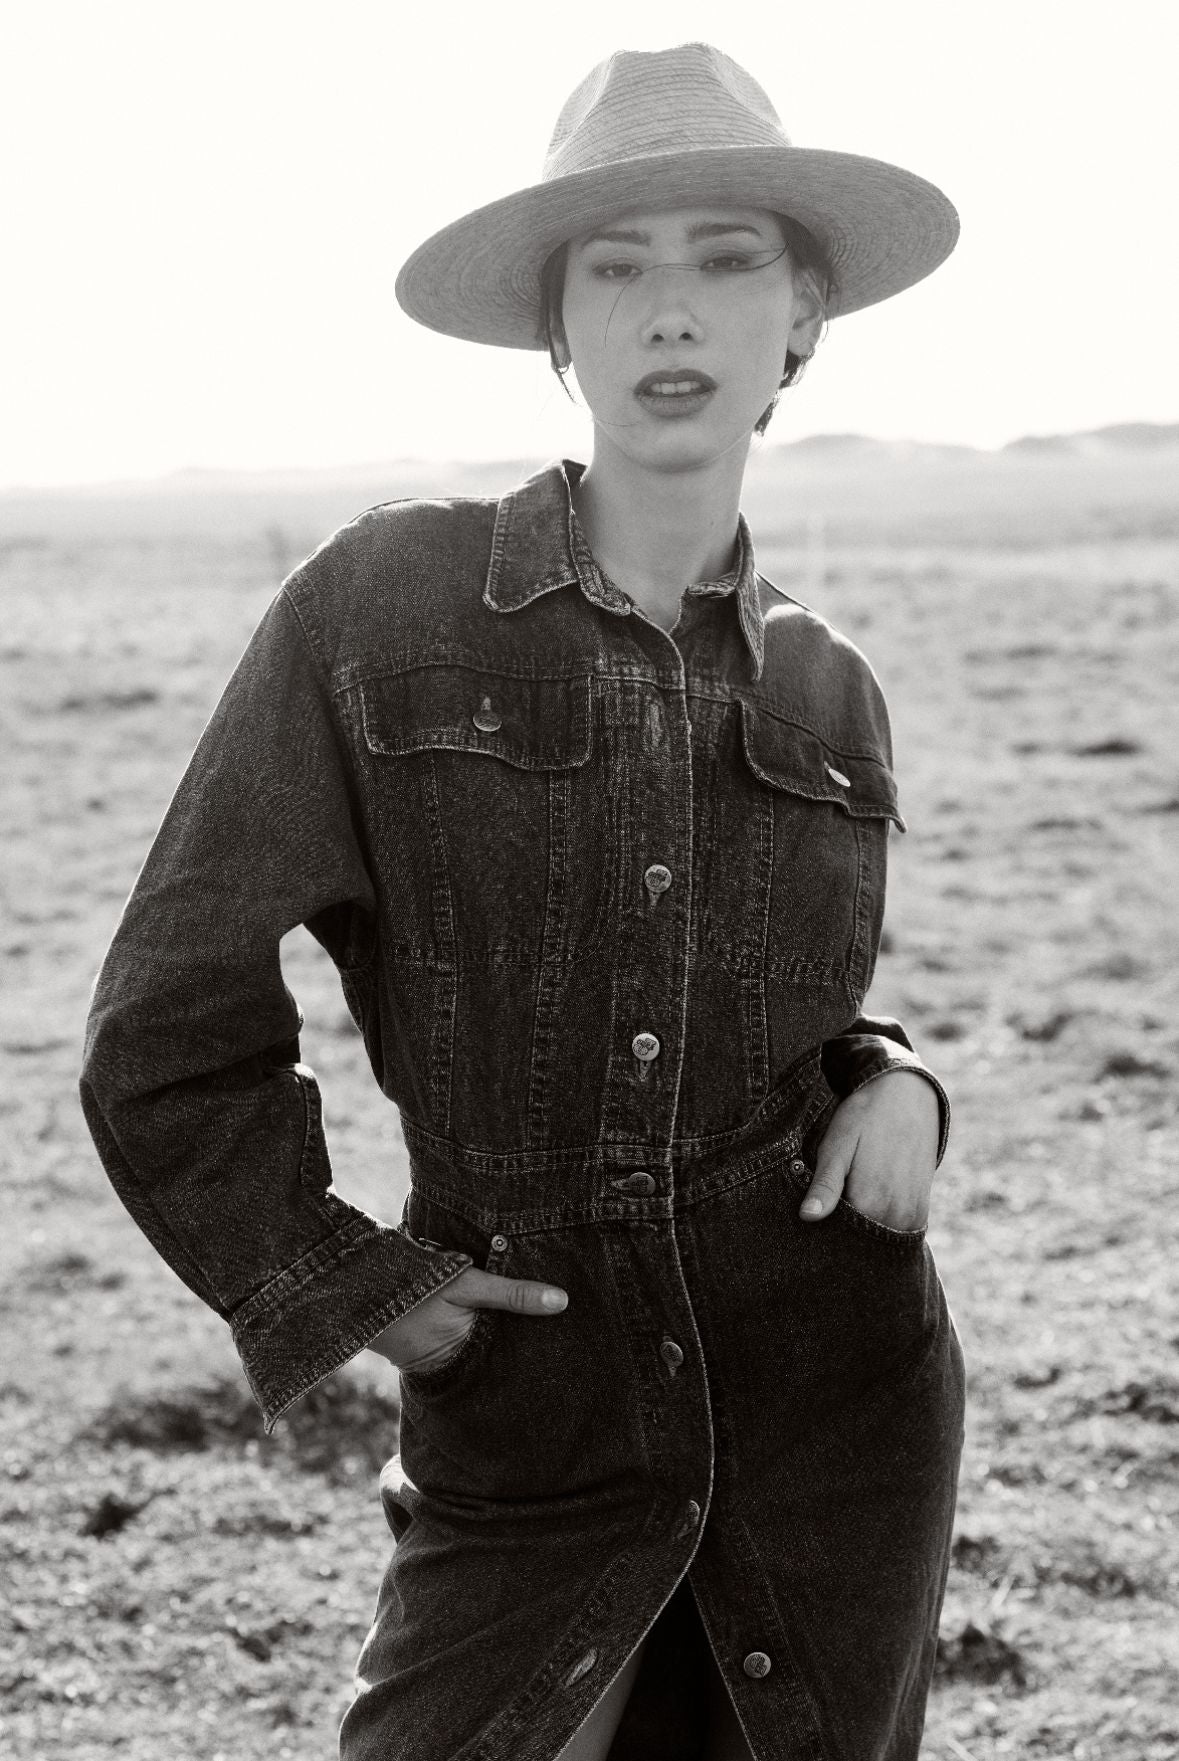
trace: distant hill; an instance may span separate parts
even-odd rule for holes
[[[902,439],[888,440],[857,433],[821,433],[771,445],[767,451],[813,462],[858,460],[868,463],[874,460],[900,461],[923,459],[963,459],[988,456],[982,449],[963,444],[930,442]]]
[[[361,506],[390,496],[499,494],[546,461],[539,458],[475,461],[397,460],[336,467],[296,467],[256,470],[191,467],[149,479],[86,484],[0,489],[0,511],[66,502],[151,501],[171,504],[242,498],[253,502],[307,497],[333,502],[341,497]],[[754,474],[787,462],[809,471],[855,464],[871,471],[878,466],[970,466],[974,461],[994,463],[1009,455],[1097,461],[1144,454],[1156,455],[1179,447],[1179,423],[1120,423],[1082,432],[1021,436],[994,450],[961,444],[880,438],[858,433],[820,433],[788,441],[768,441],[755,446],[750,466]]]
[[[1152,451],[1179,446],[1179,423],[1161,424],[1137,422],[1110,425],[1084,432],[1064,434],[1028,435],[1009,442],[1002,450],[1009,452],[1038,452],[1090,457],[1148,450]]]
[[[1110,425],[1087,431],[1024,435],[995,450],[999,453],[1091,458],[1146,451],[1153,452],[1179,447],[1179,423],[1134,422]],[[991,450],[964,445],[910,440],[885,440],[854,432],[811,435],[778,445],[773,451],[821,460],[887,460],[891,462],[980,459],[996,456]]]

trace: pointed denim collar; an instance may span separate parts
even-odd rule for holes
[[[627,615],[634,610],[634,602],[603,574],[592,556],[573,509],[572,490],[586,468],[576,461],[566,460],[545,467],[499,501],[490,561],[483,598],[488,607],[499,612],[515,611],[556,588],[577,584],[590,602],[615,615]],[[764,657],[764,626],[752,540],[745,517],[738,514],[738,556],[734,568],[715,581],[694,583],[686,591],[694,597],[735,595],[740,625],[753,662],[755,678],[760,678]]]

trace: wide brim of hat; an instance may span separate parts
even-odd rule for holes
[[[820,149],[739,147],[705,149],[621,162],[536,184],[475,210],[432,235],[405,261],[396,281],[396,297],[407,314],[430,329],[467,340],[518,349],[544,348],[539,327],[542,264],[557,246],[630,208],[710,203],[758,207],[789,215],[808,228],[827,252],[837,285],[827,315],[839,317],[890,297],[929,275],[952,251],[959,233],[958,214],[941,189],[903,168],[865,156]]]

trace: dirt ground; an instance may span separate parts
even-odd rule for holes
[[[1162,1761],[1179,1756],[1179,1383],[1176,875],[1179,864],[1179,457],[786,460],[766,451],[746,497],[762,569],[829,615],[869,652],[892,706],[907,837],[894,842],[886,941],[871,1004],[900,1016],[953,1093],[954,1144],[939,1176],[930,1238],[969,1361],[970,1413],[954,1557],[923,1761],[1072,1756],[1077,1761]],[[328,1756],[390,1542],[376,1496],[376,1470],[396,1446],[396,1379],[372,1358],[327,1382],[265,1440],[224,1329],[155,1258],[113,1197],[80,1120],[75,1083],[88,988],[147,843],[229,669],[282,574],[334,522],[415,482],[389,484],[261,485],[248,495],[191,485],[141,498],[0,498],[0,791],[4,821],[0,974],[3,1369],[0,1373],[0,1558],[4,1584],[0,1754],[16,1761],[309,1761]],[[332,970],[302,931],[288,946],[287,975],[309,1019],[303,1054],[320,1072],[340,1187],[381,1216],[398,1216],[407,1173],[395,1120],[373,1085]]]

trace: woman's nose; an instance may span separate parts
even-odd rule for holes
[[[689,297],[688,278],[682,271],[675,273],[677,266],[667,265],[665,271],[658,268],[645,272],[642,281],[647,284],[643,290],[646,302],[642,331],[644,341],[655,344],[702,340],[703,330]]]

